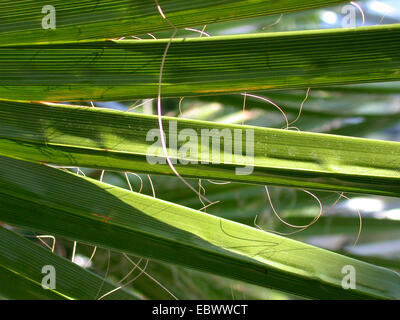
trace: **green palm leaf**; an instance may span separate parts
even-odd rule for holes
[[[113,284],[67,260],[53,254],[48,250],[38,246],[31,241],[25,239],[13,232],[0,227],[0,278],[1,282],[0,291],[0,295],[8,298],[17,299],[93,299],[102,295],[116,288]],[[46,273],[42,274],[42,269],[45,265],[54,267],[55,273],[55,289],[43,289],[42,284],[42,280]],[[122,289],[109,298],[118,299],[138,299],[134,295]]]
[[[400,56],[400,24],[369,27],[353,29],[339,29],[201,38],[177,39],[172,42],[167,55],[163,77],[162,96],[199,95],[209,93],[223,93],[286,88],[304,88],[316,86],[399,80]],[[160,68],[164,51],[169,39],[159,40],[139,40],[67,42],[50,45],[25,45],[0,47],[0,98],[5,99],[41,101],[96,100],[116,100],[157,96]]]
[[[0,14],[0,40],[2,44],[39,43],[49,43],[63,41],[94,39],[106,39],[124,36],[137,35],[170,29],[170,25],[161,17],[154,0],[105,0],[101,1],[93,0],[80,1],[76,0],[69,1],[57,0],[52,1],[37,0],[21,2],[0,1],[1,6],[3,9]],[[169,0],[160,0],[159,4],[170,21],[179,28],[238,19],[261,16],[285,12],[289,12],[336,4],[346,1],[334,0],[304,0],[300,1],[274,0],[228,0],[197,0],[191,1]],[[43,29],[42,20],[50,11],[41,9],[47,5],[52,5],[55,10],[56,29]]]
[[[244,126],[218,124],[210,122],[172,118],[164,118],[165,133],[169,136],[169,124],[177,123],[177,128],[171,127],[172,140],[177,139],[176,134],[190,128],[190,134],[198,138],[190,142],[192,147],[199,152],[180,156],[175,166],[180,174],[187,177],[226,180],[258,184],[266,184],[327,190],[336,190],[392,196],[400,196],[400,189],[398,167],[400,148],[400,143],[273,129]],[[156,138],[148,138],[149,132],[158,133],[157,117],[102,109],[61,105],[50,105],[9,102],[0,102],[0,154],[30,161],[67,166],[76,166],[174,175],[167,164],[149,164],[149,157],[164,160],[164,154],[160,143],[155,145]],[[245,148],[247,133],[243,131],[241,135],[243,142],[240,157],[232,157],[225,149],[201,151],[204,146],[201,139],[201,130],[207,130],[218,141],[222,129],[228,129],[230,137],[226,136],[225,143],[229,144],[233,152],[238,140],[233,140],[235,129],[254,131],[254,154],[250,154]],[[170,158],[177,159],[176,153],[187,140],[177,142],[177,149],[169,149]],[[189,164],[182,164],[181,160],[187,160]],[[238,170],[243,170],[243,174],[237,174]],[[207,160],[208,164],[200,163]]]
[[[158,199],[125,190],[49,167],[1,157],[0,162],[0,220],[29,229],[45,232],[112,249],[193,268],[308,297],[321,298],[400,298],[400,277],[394,272],[327,251],[322,249],[288,239]],[[342,269],[346,265],[352,265],[357,271],[357,287],[352,290],[344,290],[340,284],[343,278]]]

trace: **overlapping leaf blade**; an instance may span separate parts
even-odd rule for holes
[[[327,190],[333,190],[394,196],[399,196],[400,192],[398,165],[400,157],[400,143],[311,133],[223,124],[173,118],[165,118],[164,128],[169,141],[169,156],[176,162],[175,166],[183,176],[261,184],[266,184]],[[0,102],[0,155],[32,161],[67,166],[80,166],[125,171],[142,172],[174,175],[165,161],[165,156],[160,142],[156,143],[158,131],[157,117],[95,108],[60,105],[31,104],[11,102]],[[187,142],[193,148],[190,154],[178,153]],[[215,149],[211,144],[213,139],[222,144],[220,150]],[[227,129],[229,134],[225,134],[223,144],[220,139],[223,129]],[[254,140],[248,138],[246,130],[254,133]],[[202,136],[208,139],[208,150],[204,149],[206,144],[202,140]],[[165,164],[150,164],[158,159]],[[235,134],[235,130],[241,130],[239,139]],[[177,135],[182,133],[188,134],[185,139]],[[171,146],[176,139],[176,148]]]
[[[78,0],[54,0],[50,3],[44,0],[26,1],[8,1],[2,0],[0,4],[2,8],[0,15],[0,44],[39,43],[50,43],[60,41],[67,41],[93,39],[106,39],[124,36],[137,35],[170,29],[171,27],[161,16],[154,0],[86,0],[82,1]],[[337,4],[346,1],[334,0],[303,0],[299,1],[275,0],[228,0],[193,0],[189,1],[173,0],[159,0],[159,4],[169,20],[178,28],[273,14],[295,11]],[[47,27],[48,21],[46,17],[50,12],[49,5],[55,9],[55,29],[45,29],[42,25],[42,19]]]
[[[0,292],[3,296],[14,299],[94,299],[116,288],[116,286],[104,280],[99,276],[90,272],[67,260],[58,256],[9,230],[0,226],[0,277],[1,281]],[[55,288],[45,289],[42,286],[42,279],[50,273],[46,268],[42,274],[42,267],[49,266],[54,267],[54,280]],[[137,299],[137,297],[123,289],[115,292],[111,298],[120,299]],[[43,282],[47,285],[47,280]],[[29,214],[29,210],[25,213]]]
[[[223,93],[273,89],[302,88],[343,84],[400,80],[400,55],[400,24],[369,27],[353,29],[339,29],[201,38],[175,39],[169,49],[163,74],[162,96],[200,95],[210,93]],[[169,39],[159,40],[86,41],[82,43],[66,42],[50,45],[28,45],[3,47],[0,51],[0,99],[26,100],[30,101],[117,100],[157,96],[161,61]]]
[[[47,232],[84,242],[98,245],[118,251],[126,252],[214,273],[308,297],[322,298],[400,298],[399,285],[400,279],[396,273],[315,247],[281,237],[184,207],[147,196],[128,191],[57,169],[3,157],[0,157],[0,219],[8,223],[30,229]],[[357,270],[357,288],[353,290],[344,290],[341,285],[342,275],[341,271],[344,265],[353,265]]]

